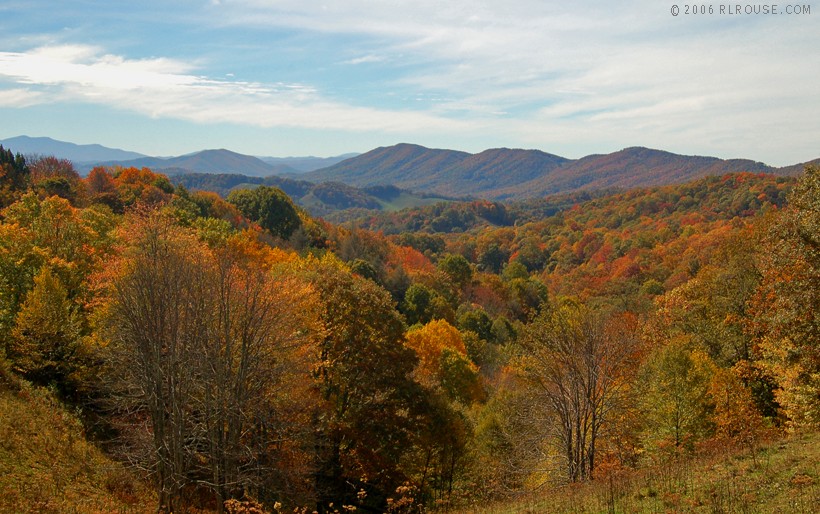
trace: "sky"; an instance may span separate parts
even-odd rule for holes
[[[688,155],[747,158],[779,166],[820,158],[820,3],[802,2],[798,4],[700,3],[697,14],[678,0],[574,1],[532,0],[160,0],[120,1],[72,0],[2,0],[0,8],[0,140],[20,135],[50,137],[79,144],[100,144],[156,156],[173,156],[218,147],[256,156],[331,156],[403,142],[473,152],[500,147],[536,149],[571,158],[641,145]]]

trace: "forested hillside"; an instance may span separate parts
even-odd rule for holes
[[[0,148],[0,396],[9,406],[35,394],[29,417],[54,412],[57,437],[87,437],[63,457],[103,459],[91,445],[119,463],[115,473],[80,467],[60,486],[78,499],[77,487],[96,475],[113,483],[99,501],[114,508],[152,504],[161,512],[420,512],[469,507],[568,484],[600,483],[619,473],[640,472],[722,448],[751,456],[755,467],[762,443],[794,432],[816,433],[820,422],[820,168],[808,167],[798,179],[737,172],[683,184],[615,192],[584,192],[508,205],[486,201],[444,203],[370,217],[342,226],[311,216],[281,189],[268,185],[231,191],[225,199],[213,192],[191,191],[146,168],[98,167],[81,179],[69,161],[46,157],[29,160]],[[31,512],[43,474],[30,472],[21,442],[0,442],[3,507],[10,511]],[[819,478],[815,467],[800,480],[812,495]],[[78,501],[69,507],[83,513],[97,510]],[[56,448],[49,438],[42,452]]]
[[[323,182],[318,184],[298,179],[275,176],[257,177],[238,174],[183,173],[171,176],[172,183],[181,185],[190,190],[214,192],[222,196],[226,196],[235,190],[253,188],[261,185],[278,187],[312,215],[337,220],[355,219],[370,211],[392,211],[446,201],[444,197],[432,195],[417,194],[388,185],[358,188],[337,182]]]
[[[703,177],[738,172],[749,172],[792,175],[802,171],[803,165],[778,168],[746,159],[721,159],[713,157],[681,155],[642,147],[632,147],[604,155],[590,155],[574,160],[535,150],[499,148],[471,154],[449,150],[431,149],[416,145],[400,144],[390,147],[381,147],[331,166],[304,174],[303,178],[316,182],[335,181],[358,187],[389,184],[414,191],[454,196],[504,200],[535,198],[550,194],[618,188],[623,189],[683,183]]]

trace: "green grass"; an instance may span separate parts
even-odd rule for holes
[[[155,512],[156,501],[147,486],[134,477],[121,465],[110,460],[85,439],[81,423],[58,402],[49,391],[32,387],[0,369],[0,416],[0,512],[20,514],[29,513],[108,513]]]
[[[721,449],[716,445],[711,454],[694,459],[677,460],[599,480],[593,483],[562,487],[490,506],[475,506],[459,512],[481,514],[543,513],[742,513],[810,514],[820,512],[820,433],[805,433],[768,443],[759,448],[754,460],[749,452]]]
[[[387,201],[377,198],[377,200],[382,206],[382,210],[389,212],[397,211],[402,209],[419,207],[449,201],[448,199],[437,197],[425,197],[417,196],[407,192],[403,191],[400,195]]]

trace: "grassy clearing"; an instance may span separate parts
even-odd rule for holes
[[[420,207],[448,201],[452,201],[448,199],[437,197],[420,197],[408,192],[402,191],[400,195],[387,201],[379,198],[376,199],[381,205],[383,211],[392,212],[408,208]]]
[[[28,513],[132,513],[155,512],[157,502],[149,489],[120,465],[110,460],[84,438],[83,429],[77,418],[65,410],[49,391],[35,388],[6,375],[0,378],[0,512],[21,514]]]
[[[714,448],[709,455],[694,459],[678,459],[641,470],[603,478],[595,483],[563,487],[496,505],[472,507],[461,512],[481,514],[544,513],[726,513],[756,513],[805,514],[820,513],[820,433],[805,433],[769,443],[760,448],[753,459],[750,453]]]

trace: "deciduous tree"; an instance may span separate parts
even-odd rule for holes
[[[775,391],[776,397],[792,427],[820,426],[820,212],[820,167],[808,166],[789,197],[789,205],[770,226],[759,260],[763,278],[754,300],[754,322],[751,327],[756,336],[760,353],[760,362],[779,382],[780,388]]]
[[[713,399],[709,394],[710,381],[717,369],[707,354],[699,350],[691,350],[686,338],[678,338],[671,341],[649,358],[642,372],[642,385],[644,410],[647,422],[647,443],[651,447],[669,443],[676,449],[692,451],[694,443],[711,435],[714,429],[713,417],[714,407]]]
[[[413,351],[404,345],[404,325],[388,293],[369,280],[350,274],[339,265],[325,262],[316,267],[310,274],[324,306],[322,317],[326,333],[319,346],[315,370],[316,386],[324,402],[324,408],[317,413],[314,421],[317,431],[317,457],[316,492],[320,509],[324,509],[332,502],[354,505],[359,487],[364,487],[362,477],[367,477],[370,506],[378,506],[403,480],[400,464],[401,457],[410,448],[413,435],[418,428],[418,400],[424,397],[411,375],[417,361]]]
[[[265,186],[261,186],[254,189],[245,189],[233,191],[228,197],[228,202],[234,205],[250,220],[257,223],[263,228],[269,230],[273,235],[288,240],[301,223],[297,210],[290,198],[278,188]]]
[[[573,482],[592,479],[595,468],[598,445],[609,424],[615,423],[620,410],[628,408],[635,365],[641,352],[635,318],[624,315],[606,315],[594,312],[574,301],[565,301],[544,311],[526,327],[521,339],[523,354],[519,363],[523,376],[530,385],[536,409],[545,413],[537,419],[553,419],[542,430],[542,437],[555,447],[562,459],[566,479]]]
[[[7,350],[7,354],[15,369],[22,373],[26,378],[40,385],[55,384],[63,394],[68,392],[69,378],[79,365],[75,355],[78,349],[81,326],[76,308],[69,301],[66,290],[58,279],[45,265],[35,277],[33,288],[28,293],[16,317],[11,341]]]

